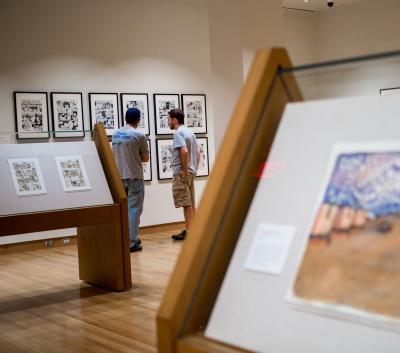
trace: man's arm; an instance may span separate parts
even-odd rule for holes
[[[148,144],[146,139],[143,135],[139,140],[139,145],[140,155],[142,162],[148,162],[149,160],[149,153]]]
[[[189,174],[189,153],[187,147],[180,147],[180,154],[182,166],[182,175],[184,176],[188,176]]]
[[[197,172],[200,161],[201,156],[200,155],[200,150],[198,146],[197,145],[196,154],[196,170]]]
[[[149,160],[149,153],[143,153],[141,156],[142,162],[148,162]]]

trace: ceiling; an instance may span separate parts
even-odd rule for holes
[[[327,6],[327,0],[308,0],[308,3],[303,0],[283,0],[283,6],[289,8],[293,8],[297,9],[315,11],[327,10],[331,9]],[[352,3],[361,1],[363,0],[333,0],[334,2],[334,6],[333,8],[340,6],[346,5]]]

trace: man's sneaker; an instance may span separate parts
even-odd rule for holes
[[[172,239],[182,241],[180,240],[184,240],[187,234],[187,231],[185,229],[180,232],[180,233],[172,235]]]
[[[133,246],[130,247],[130,251],[131,253],[134,252],[141,251],[142,249],[141,241],[142,240],[138,239]]]

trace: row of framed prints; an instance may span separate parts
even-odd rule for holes
[[[119,93],[121,110],[119,108],[118,93],[88,93],[91,126],[100,122],[104,124],[108,137],[123,124],[127,109],[134,107],[140,110],[141,118],[138,129],[149,135],[150,133],[148,93]],[[192,129],[194,133],[207,134],[206,94],[153,94],[155,126],[155,135],[172,135],[173,131],[168,127],[167,120],[169,111],[174,108],[182,108],[185,115],[185,125]],[[17,139],[50,138],[49,118],[47,99],[47,92],[14,92],[14,104]],[[84,126],[82,93],[66,92],[50,92],[51,110],[54,134],[54,138],[73,137],[84,137]],[[120,112],[122,117],[120,120]]]
[[[8,163],[14,187],[17,195],[20,196],[30,196],[46,194],[47,190],[45,180],[43,176],[38,158],[19,158],[15,159],[8,159]],[[61,185],[65,192],[74,192],[78,191],[91,190],[91,186],[87,175],[82,156],[78,155],[74,156],[54,156],[54,165],[57,169]]]
[[[173,149],[173,139],[156,139],[157,159],[157,164],[158,180],[163,180],[172,179],[172,170],[170,162]],[[208,145],[208,141],[207,137],[197,137],[197,141],[199,146],[200,152],[200,159],[197,174],[200,177],[209,175],[209,162]],[[149,138],[148,141],[150,156],[149,162],[143,163],[144,181],[152,181],[152,167],[151,169],[152,161],[151,142]],[[111,147],[111,141],[110,144]]]

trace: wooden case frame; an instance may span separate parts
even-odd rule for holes
[[[103,124],[95,124],[93,133],[93,137],[114,203],[104,205],[64,209],[0,216],[0,236],[4,236],[18,234],[76,227],[78,228],[78,244],[79,278],[89,283],[115,290],[126,290],[132,288],[128,218],[127,205],[127,197],[104,128]]]
[[[192,226],[174,270],[157,315],[157,331],[159,352],[168,353],[237,353],[245,350],[209,339],[204,336],[204,331],[211,313],[258,183],[260,168],[267,158],[285,106],[287,102],[303,100],[300,91],[290,74],[283,76],[278,73],[281,67],[290,67],[291,63],[285,50],[281,48],[273,48],[258,51],[233,113],[230,124],[226,132],[198,210],[193,220]]]

